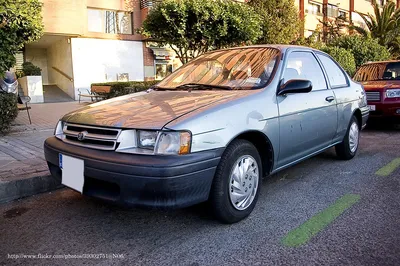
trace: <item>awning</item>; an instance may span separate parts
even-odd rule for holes
[[[173,60],[175,58],[175,54],[173,50],[167,48],[149,47],[153,52],[154,54],[155,59],[169,60]]]

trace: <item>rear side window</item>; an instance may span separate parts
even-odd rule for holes
[[[347,80],[344,73],[343,72],[331,58],[322,54],[317,54],[318,57],[321,61],[326,70],[327,76],[331,85],[331,87],[335,88],[336,87],[344,87],[348,86],[347,81]]]

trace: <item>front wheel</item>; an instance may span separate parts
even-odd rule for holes
[[[352,159],[355,156],[358,149],[360,132],[359,126],[357,118],[353,116],[350,122],[350,124],[343,141],[335,146],[336,152],[339,158],[346,160]]]
[[[259,193],[261,176],[262,171],[261,160],[257,150],[251,142],[244,140],[234,140],[226,149],[217,168],[210,194],[210,204],[215,216],[221,221],[225,223],[235,223],[247,217],[253,210],[257,201]]]

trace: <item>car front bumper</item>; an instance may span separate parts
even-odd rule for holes
[[[103,151],[67,144],[52,136],[45,141],[44,146],[45,157],[48,163],[51,174],[61,180],[62,171],[59,167],[59,153],[84,160],[84,184],[82,194],[121,204],[126,205],[161,208],[180,208],[196,204],[207,200],[209,195],[215,171],[224,149],[217,149],[180,156],[143,155],[119,153],[112,151]]]
[[[399,119],[400,121],[400,101],[387,101],[385,102],[368,102],[368,105],[375,106],[375,110],[371,110],[370,113],[370,117],[373,118],[384,118]]]

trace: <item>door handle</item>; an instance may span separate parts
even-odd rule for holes
[[[333,96],[329,96],[325,98],[326,101],[331,102],[335,99]]]

